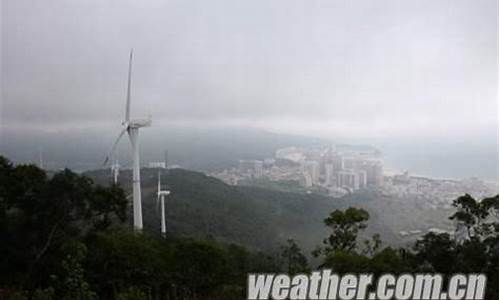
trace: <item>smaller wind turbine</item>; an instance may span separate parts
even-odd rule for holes
[[[118,162],[118,158],[116,158],[114,162],[111,166],[111,173],[113,177],[113,183],[117,185],[118,179],[120,168],[120,166]]]
[[[162,236],[166,237],[166,230],[165,209],[165,196],[166,196],[170,195],[170,191],[161,189],[161,172],[159,169],[158,174],[158,180],[157,203],[157,207],[159,203],[160,204],[161,212],[161,232]]]
[[[39,149],[39,162],[38,166],[41,170],[42,169],[44,168],[43,159],[43,154],[41,146]]]

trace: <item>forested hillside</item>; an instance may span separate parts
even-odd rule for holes
[[[329,268],[338,273],[372,273],[376,276],[385,273],[440,273],[448,276],[455,273],[483,273],[487,276],[486,299],[498,299],[498,196],[477,200],[466,193],[452,202],[456,212],[448,217],[457,223],[457,229],[467,229],[462,237],[447,234],[428,233],[415,243],[404,248],[386,247],[378,234],[369,234],[370,220],[380,218],[361,208],[354,207],[335,209],[346,204],[326,197],[303,194],[291,194],[249,187],[232,187],[202,174],[176,169],[165,177],[176,196],[170,199],[170,232],[165,239],[157,234],[154,195],[157,170],[144,170],[144,197],[147,226],[142,232],[131,230],[127,193],[118,185],[99,185],[110,182],[106,171],[92,173],[94,179],[75,173],[68,169],[49,174],[33,165],[14,165],[0,155],[0,299],[22,300],[131,299],[137,300],[168,299],[245,299],[248,273],[307,273],[310,269]],[[315,243],[314,260],[308,260],[301,248],[302,243]],[[296,237],[303,241],[294,241],[288,237]],[[250,246],[244,247],[227,242]]]
[[[162,183],[172,191],[167,201],[167,230],[174,235],[197,238],[212,238],[218,241],[236,243],[254,249],[269,251],[274,250],[288,239],[293,238],[309,253],[321,242],[327,231],[322,221],[333,210],[350,206],[359,206],[370,199],[362,198],[335,199],[317,194],[292,193],[249,186],[230,186],[215,178],[196,172],[179,169],[162,171]],[[158,174],[158,169],[142,169],[143,205],[145,225],[151,232],[158,232],[160,228],[159,214],[155,205]],[[393,241],[395,237],[374,214],[367,235],[379,232],[385,241]],[[108,170],[103,170],[85,173],[100,184],[109,184],[111,177]],[[120,184],[126,191],[130,191],[131,171],[125,171],[120,174]]]

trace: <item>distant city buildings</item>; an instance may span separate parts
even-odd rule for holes
[[[362,170],[362,171],[366,172],[366,184],[370,186],[381,186],[383,183],[384,178],[383,171],[383,166],[381,161],[375,160],[363,160],[358,167],[358,170]]]
[[[263,164],[265,168],[269,168],[273,166],[276,162],[276,160],[272,158],[266,158],[268,159],[264,159]]]
[[[148,167],[151,168],[160,168],[165,169],[166,167],[166,163],[164,162],[149,162]]]
[[[288,147],[276,150],[274,158],[268,158],[261,160],[240,160],[237,168],[219,172],[213,175],[230,184],[236,184],[241,180],[264,177],[272,181],[294,181],[306,188],[317,187],[327,191],[334,196],[338,196],[371,186],[376,187],[383,184],[383,165],[378,156],[378,152],[373,151],[359,151],[342,149],[342,151],[333,146]]]
[[[330,163],[326,163],[324,168],[325,172],[324,182],[327,187],[329,187],[333,186],[335,182],[334,181],[336,178],[336,176],[334,164]]]
[[[307,174],[311,179],[312,185],[317,185],[319,184],[320,174],[320,167],[318,161],[308,160],[306,161],[302,161],[301,166],[303,174]]]
[[[163,154],[163,161],[157,161],[149,162],[148,165],[149,168],[154,168],[165,169],[170,168],[172,167],[168,165],[168,150],[165,150]]]
[[[307,187],[312,187],[313,185],[313,180],[311,174],[307,173],[308,172],[303,172],[300,178],[299,182],[302,186]]]
[[[337,186],[341,188],[346,188],[352,190],[358,190],[359,188],[359,178],[358,173],[352,170],[344,170],[337,173]]]
[[[306,158],[302,152],[299,148],[295,147],[288,147],[286,148],[278,149],[275,154],[276,159],[283,159],[292,161],[297,163],[302,161]]]
[[[352,147],[331,147],[312,146],[308,147],[289,147],[277,150],[274,157],[260,160],[240,160],[237,167],[209,174],[231,185],[243,184],[252,184],[251,180],[262,178],[266,180],[301,186],[306,193],[326,193],[334,199],[364,189],[370,192],[376,193],[379,199],[388,199],[386,203],[395,202],[401,204],[409,210],[413,209],[433,211],[438,214],[442,211],[451,213],[454,209],[453,200],[466,193],[470,194],[477,200],[497,194],[498,188],[498,182],[489,182],[474,178],[461,180],[435,179],[412,175],[406,171],[400,174],[389,175],[384,173],[384,168],[379,152],[371,150],[358,150]],[[414,227],[411,222],[399,228],[395,232],[404,241],[418,238],[428,232],[441,233],[448,233],[458,238],[463,238],[466,233],[463,228],[456,230],[457,225],[446,218],[443,222],[430,222],[424,226]]]
[[[305,187],[312,185],[322,186],[333,191],[337,191],[341,189],[352,191],[371,186],[382,186],[384,177],[383,172],[383,165],[379,158],[379,153],[376,151],[340,151],[333,145],[329,147],[311,147],[307,148],[291,147],[280,149],[276,151],[276,158],[288,160],[300,163],[302,175],[300,182]],[[304,174],[308,174],[309,180],[304,179]]]
[[[320,152],[319,156],[316,148],[312,155],[317,159],[321,172],[320,176],[321,180],[318,182],[313,182],[313,184],[323,186],[334,191],[339,189],[343,189],[349,191],[353,191],[371,186],[381,186],[383,183],[383,165],[378,156],[378,152],[337,151],[336,147],[331,146]],[[312,157],[306,153],[305,157]]]
[[[235,185],[242,181],[263,178],[272,181],[295,182],[307,190],[315,189],[327,192],[330,196],[337,197],[363,189],[375,189],[383,195],[404,199],[408,197],[415,197],[422,200],[422,206],[429,210],[450,209],[452,200],[464,193],[469,193],[478,197],[489,196],[497,190],[498,184],[492,187],[488,186],[482,181],[476,178],[458,181],[452,180],[434,179],[412,176],[407,172],[390,176],[384,176],[383,162],[380,158],[380,153],[372,150],[358,150],[346,147],[332,147],[312,146],[308,147],[289,147],[276,150],[274,158],[266,158],[262,160],[240,160],[238,167],[209,174],[229,184]],[[410,230],[408,235],[412,235]]]
[[[264,162],[260,160],[240,160],[239,163],[239,168],[238,168],[241,173],[245,173],[250,175],[253,177],[258,178],[263,176]]]
[[[393,184],[409,184],[411,180],[410,179],[409,173],[410,172],[406,171],[402,174],[398,174],[393,176],[392,181]]]

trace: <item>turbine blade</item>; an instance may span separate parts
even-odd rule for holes
[[[132,65],[133,53],[133,49],[131,49],[130,54],[129,61],[128,80],[127,91],[126,108],[125,117],[125,121],[127,124],[130,120],[130,115],[131,95],[131,90],[132,70]]]
[[[124,128],[120,133],[116,140],[115,141],[111,150],[108,155],[105,159],[103,163],[103,167],[104,166],[107,164],[114,153],[118,144],[120,140],[123,136],[124,134],[127,130],[127,128]]]

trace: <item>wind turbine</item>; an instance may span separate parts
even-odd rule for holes
[[[162,236],[166,236],[166,230],[165,209],[165,196],[168,196],[171,192],[167,190],[161,190],[161,172],[159,169],[158,174],[158,184],[157,201],[157,205],[158,207],[158,202],[160,202],[161,212],[161,230]]]
[[[130,119],[131,91],[132,70],[133,48],[130,52],[129,63],[128,76],[127,95],[125,113],[125,119],[122,123],[123,129],[118,136],[113,146],[109,156],[105,160],[104,165],[109,161],[109,157],[112,156],[120,140],[127,131],[130,139],[133,164],[133,216],[134,228],[137,230],[142,230],[143,226],[142,213],[141,190],[140,179],[140,167],[139,144],[139,129],[143,127],[147,127],[151,126],[151,118],[145,119]]]
[[[39,163],[38,167],[41,169],[45,168],[44,167],[43,160],[43,155],[42,148],[39,148]]]
[[[113,177],[113,183],[117,185],[119,173],[120,167],[120,165],[118,161],[118,158],[116,158],[114,162],[111,166],[111,174]]]

